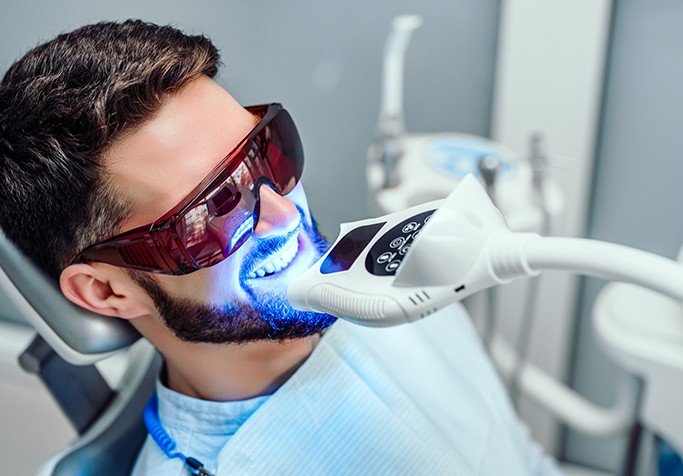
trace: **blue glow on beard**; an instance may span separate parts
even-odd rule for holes
[[[240,284],[250,299],[250,305],[261,320],[265,322],[273,332],[271,337],[276,338],[288,333],[288,328],[297,335],[309,335],[322,330],[336,321],[336,317],[328,314],[297,310],[292,307],[286,296],[287,282],[282,278],[277,283],[277,289],[284,290],[284,294],[278,292],[269,294],[262,291],[257,292],[248,283],[248,276],[257,264],[279,252],[282,248],[294,235],[302,233],[309,237],[317,253],[311,266],[330,248],[330,243],[321,235],[313,217],[311,225],[307,222],[305,213],[301,207],[297,206],[300,217],[300,226],[286,235],[260,240],[251,251],[248,257],[243,261],[239,277]],[[231,305],[227,305],[224,310],[229,313]]]

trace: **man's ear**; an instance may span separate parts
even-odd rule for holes
[[[117,317],[125,319],[131,319],[152,313],[154,309],[154,305],[148,295],[137,286],[133,285],[132,280],[124,278],[116,273],[107,271],[86,263],[80,263],[71,265],[62,271],[59,282],[61,290],[65,297],[75,304],[98,314]]]

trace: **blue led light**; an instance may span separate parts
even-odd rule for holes
[[[249,233],[253,228],[254,222],[254,218],[253,213],[240,225],[233,235],[230,242],[229,249],[232,250],[239,241],[243,238],[245,234]]]

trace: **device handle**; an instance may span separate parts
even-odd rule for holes
[[[488,245],[491,269],[501,283],[517,278],[534,275],[543,270],[562,270],[609,280],[632,283],[656,291],[679,301],[683,301],[683,266],[672,260],[648,252],[627,247],[622,245],[589,239],[556,237],[543,237],[534,234],[518,233],[504,233],[493,236]]]

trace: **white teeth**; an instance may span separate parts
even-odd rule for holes
[[[254,279],[258,277],[262,277],[266,274],[272,274],[280,271],[289,265],[296,256],[298,252],[299,245],[297,237],[294,237],[277,255],[270,257],[268,261],[264,263],[261,263],[259,267],[248,275],[248,279]]]

